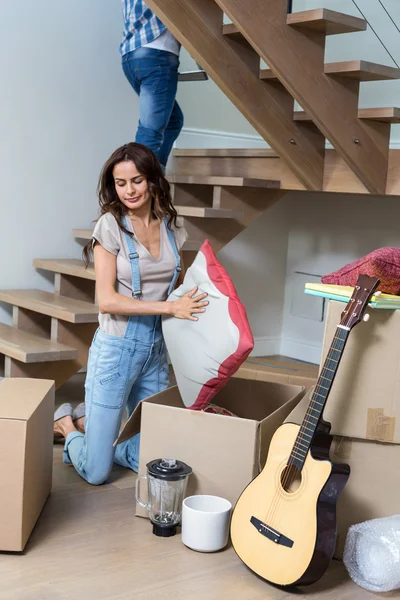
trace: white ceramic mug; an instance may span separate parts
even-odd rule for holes
[[[228,542],[230,520],[232,505],[228,500],[220,497],[208,495],[195,495],[187,498],[183,501],[182,518],[182,542],[188,547],[196,551],[205,552],[214,552],[220,550],[226,546]]]

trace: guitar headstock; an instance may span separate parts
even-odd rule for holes
[[[349,328],[350,329],[359,323],[362,319],[371,297],[377,289],[380,282],[378,279],[364,275],[360,275],[358,279],[352,295],[346,307],[342,313],[341,325]]]

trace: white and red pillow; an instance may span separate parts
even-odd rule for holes
[[[208,241],[205,241],[190,268],[187,270],[183,284],[170,295],[169,301],[176,300],[195,287],[200,288],[198,293],[207,292],[209,304],[205,313],[199,315],[199,321],[182,320],[171,317],[163,317],[163,332],[166,345],[174,370],[178,386],[185,406],[194,410],[202,410],[206,408],[217,393],[222,389],[229,379],[246,359],[255,345],[244,306],[241,302],[229,275],[219,262]]]

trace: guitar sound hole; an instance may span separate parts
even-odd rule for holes
[[[286,466],[281,475],[281,484],[284,490],[288,493],[294,493],[298,489],[300,485],[302,480],[302,476],[300,471],[293,465]]]

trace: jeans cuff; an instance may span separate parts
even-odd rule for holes
[[[76,431],[77,432],[71,432],[67,437],[65,441],[63,453],[63,462],[66,464],[72,464],[72,462],[69,456],[69,453],[68,448],[70,443],[75,439],[79,437],[85,437],[83,436],[85,435],[80,432]]]

